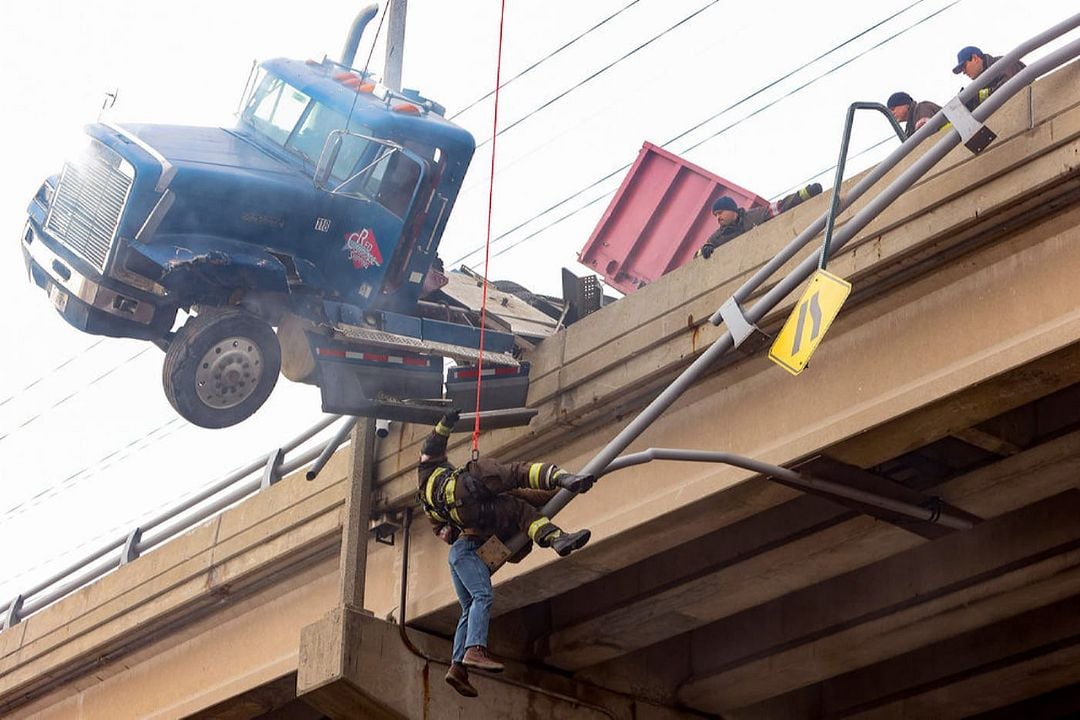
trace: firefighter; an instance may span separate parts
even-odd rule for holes
[[[905,135],[909,137],[928,120],[941,110],[941,106],[929,101],[923,101],[916,103],[910,95],[901,91],[892,94],[888,99],[886,104],[893,118],[899,123],[904,124]]]
[[[731,196],[722,196],[715,200],[711,208],[713,214],[717,220],[719,227],[708,239],[699,252],[705,258],[709,258],[716,248],[749,230],[821,193],[822,185],[814,183],[766,206],[747,209],[739,208]]]
[[[444,680],[465,697],[474,697],[479,693],[469,681],[468,668],[498,672],[504,667],[487,653],[487,637],[493,596],[489,568],[475,552],[493,535],[507,538],[521,531],[542,547],[549,547],[563,557],[586,545],[591,531],[565,532],[539,513],[536,508],[560,489],[582,494],[590,489],[594,481],[593,476],[572,474],[549,463],[502,463],[489,459],[476,459],[458,469],[448,461],[446,451],[448,438],[460,415],[459,411],[451,410],[438,423],[423,443],[418,471],[418,498],[438,537],[451,545],[448,558],[452,581],[462,609],[454,638],[452,663]]]
[[[957,64],[953,69],[954,74],[963,73],[972,80],[976,80],[992,65],[1000,60],[1000,56],[988,56],[977,47],[973,46],[966,46],[957,53]],[[1008,64],[1003,73],[994,81],[979,89],[978,95],[966,104],[969,110],[973,110],[1006,82],[1026,67],[1022,62],[1015,60]]]

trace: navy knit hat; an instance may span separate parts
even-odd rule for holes
[[[966,46],[957,53],[957,64],[953,69],[953,74],[959,74],[963,71],[963,67],[966,63],[973,55],[983,56],[984,54],[977,46]]]
[[[738,208],[734,200],[728,196],[721,196],[713,202],[711,210],[714,214],[723,210],[737,211]]]
[[[912,97],[905,92],[894,92],[888,99],[885,106],[889,108],[908,106],[914,102]]]

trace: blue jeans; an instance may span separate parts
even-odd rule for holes
[[[453,648],[453,662],[461,662],[467,648],[475,646],[486,646],[493,596],[489,569],[475,552],[483,540],[463,535],[450,548],[448,559],[451,577],[462,611],[455,633]]]

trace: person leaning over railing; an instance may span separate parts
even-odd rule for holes
[[[813,183],[768,205],[746,209],[740,208],[730,196],[721,196],[713,202],[711,210],[719,226],[707,240],[699,252],[702,257],[709,258],[716,248],[749,230],[821,193],[823,187],[817,183]]]
[[[904,132],[908,138],[932,117],[941,110],[941,106],[929,101],[916,102],[908,93],[902,91],[893,93],[888,99],[886,105],[894,119],[899,123],[904,124]]]
[[[984,53],[976,46],[966,46],[957,53],[957,64],[953,69],[954,74],[963,73],[971,79],[976,80],[991,66],[1000,60],[1001,56],[991,56]],[[1019,59],[1010,62],[999,76],[984,87],[980,88],[977,96],[966,104],[969,110],[973,110],[1006,82],[1026,67]]]

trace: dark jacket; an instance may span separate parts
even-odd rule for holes
[[[980,85],[980,89],[976,97],[965,104],[971,111],[984,101],[1006,82],[1026,67],[1022,62],[1015,60],[1008,64],[1002,74],[996,80],[984,85]],[[1001,56],[993,56],[983,55],[984,69],[973,81],[978,84],[980,77],[987,75],[994,64],[1001,60]]]
[[[920,120],[927,120],[935,115],[941,110],[941,106],[929,101],[922,101],[917,103],[911,103],[908,107],[908,114],[904,129],[905,133],[908,137],[912,136],[917,129]]]
[[[485,538],[493,534],[508,539],[518,532],[549,525],[555,527],[537,511],[555,495],[555,479],[561,471],[554,464],[519,462],[503,463],[490,458],[471,460],[459,469],[449,462],[446,455],[447,441],[452,428],[441,420],[425,440],[418,469],[417,499],[431,522],[433,533],[438,534],[449,525],[452,536],[462,534]]]
[[[715,248],[731,240],[749,230],[821,193],[821,186],[815,183],[785,197],[766,206],[755,207],[748,209],[738,208],[735,222],[726,226],[718,228],[707,240],[703,247],[703,256],[708,257]]]

